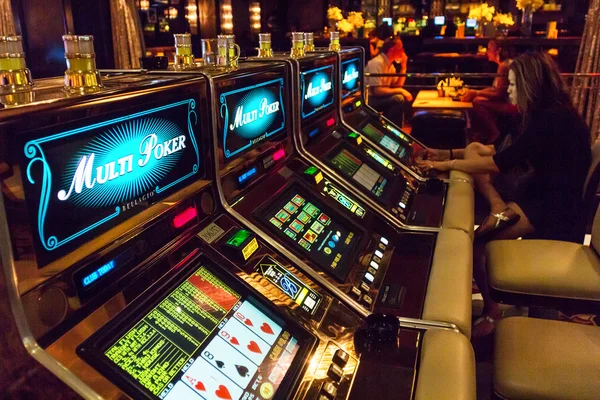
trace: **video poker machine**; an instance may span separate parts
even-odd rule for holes
[[[100,398],[223,399],[317,398],[320,392],[345,395],[357,371],[357,355],[352,345],[353,333],[363,320],[333,297],[240,226],[222,215],[213,180],[207,80],[201,77],[116,72],[104,77],[105,91],[85,96],[66,96],[61,86],[39,81],[31,104],[0,110],[0,159],[2,163],[2,195],[0,199],[0,226],[2,230],[2,263],[12,309],[22,340],[29,353],[84,398]],[[407,333],[416,343],[423,331],[413,330]],[[210,224],[217,218],[226,231]]]
[[[354,334],[366,316],[339,301],[331,290],[267,240],[222,211],[220,181],[213,181],[214,168],[227,153],[214,157],[211,142],[214,93],[227,102],[236,92],[251,116],[229,119],[234,128],[245,126],[259,109],[281,125],[275,102],[288,96],[283,88],[268,86],[281,81],[281,65],[257,71],[240,71],[248,80],[226,74],[215,80],[201,76],[147,74],[143,71],[104,73],[105,90],[83,96],[65,95],[59,80],[39,81],[31,104],[0,110],[0,150],[2,191],[0,201],[1,256],[8,296],[22,342],[32,356],[84,398],[185,399],[332,399],[361,398],[373,387],[356,383],[369,382],[382,387],[381,398],[413,398],[418,384],[417,370],[438,365],[421,352],[422,342],[436,324],[405,319],[398,332],[398,351],[382,365],[378,357],[359,356],[353,344]],[[226,149],[248,157],[259,147],[247,146],[252,135],[248,130]],[[349,248],[354,245],[344,219],[332,226]],[[265,127],[263,145],[272,142],[267,158],[282,149]],[[312,195],[307,191],[302,208],[312,217],[322,202],[307,203]],[[384,368],[397,374],[394,382],[375,372]],[[241,90],[248,83],[261,94],[252,98]],[[246,170],[236,178],[237,183],[245,173],[251,185],[254,175]],[[279,157],[273,156],[273,172],[282,164]],[[450,331],[453,340],[466,340],[463,336]],[[282,100],[279,110],[289,122]],[[388,242],[384,250],[390,252],[394,244]],[[275,193],[263,192],[262,197],[273,197]],[[263,168],[272,161],[260,159]],[[326,215],[333,220],[339,211]]]
[[[474,195],[470,177],[455,171],[449,179],[425,174],[416,167],[415,160],[421,156],[426,147],[403,131],[366,104],[363,94],[364,78],[364,57],[362,49],[350,48],[337,53],[328,52],[312,53],[298,60],[296,64],[299,72],[298,93],[302,105],[301,109],[299,146],[308,156],[317,160],[333,174],[350,183],[366,202],[370,202],[393,223],[405,228],[427,230],[445,228],[462,230],[472,236],[474,224]],[[325,90],[330,82],[336,82],[329,90]]]

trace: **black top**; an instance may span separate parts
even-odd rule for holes
[[[527,161],[534,170],[533,176],[515,202],[521,207],[536,230],[534,237],[556,240],[582,242],[585,231],[585,221],[586,213],[583,209],[583,187],[591,161],[591,151],[589,131],[585,123],[575,110],[564,107],[543,108],[533,114],[523,133],[513,145],[495,155],[494,161],[501,172],[507,172],[512,168]]]

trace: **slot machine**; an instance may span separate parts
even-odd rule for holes
[[[212,178],[216,163],[211,146],[213,82],[200,75],[150,74],[141,71],[108,73],[104,77],[104,89],[91,94],[73,95],[64,91],[60,79],[40,80],[31,94],[29,104],[0,110],[0,160],[2,165],[0,207],[1,253],[7,294],[22,343],[30,355],[86,399],[218,399],[359,398],[366,388],[352,383],[383,378],[371,372],[390,367],[401,375],[381,398],[411,398],[421,391],[424,399],[435,388],[441,353],[435,349],[447,348],[471,360],[472,353],[465,336],[445,327],[412,320],[399,328],[399,352],[384,365],[376,359],[358,356],[352,336],[365,317],[336,299],[329,290],[272,249],[271,243],[253,235],[248,228],[223,213],[220,203],[221,190]],[[447,379],[456,380],[456,368],[448,368]],[[420,351],[426,347],[434,349],[431,354]]]
[[[425,319],[436,325],[457,327],[468,336],[470,331],[471,241],[463,231],[417,232],[401,231],[381,217],[376,210],[361,201],[344,185],[340,185],[325,171],[303,158],[296,152],[293,134],[296,112],[299,106],[294,100],[292,67],[289,61],[270,59],[241,61],[239,70],[226,74],[211,75],[215,127],[216,181],[225,210],[238,221],[249,228],[305,273],[352,309],[365,316],[372,312],[398,316],[407,319]]]
[[[248,276],[234,263],[210,248],[195,234],[220,213],[211,174],[210,127],[205,78],[131,72],[110,74],[104,80],[105,90],[87,96],[67,96],[59,80],[39,80],[29,105],[0,110],[0,149],[3,168],[0,225],[2,232],[2,263],[12,309],[23,343],[34,358],[86,399],[143,398],[186,399],[292,398],[311,389],[302,379],[309,365],[326,370],[308,383],[324,385],[329,367],[347,381],[354,375],[357,357],[351,346],[352,334],[362,319],[335,300],[313,282],[298,273],[292,276],[286,261],[267,258],[261,264],[271,280]],[[244,242],[245,229],[226,239],[229,245],[245,243],[245,254],[261,255],[266,249],[254,238],[249,245]],[[316,319],[329,334],[320,333]]]
[[[411,229],[432,229],[445,228],[462,230],[472,237],[474,225],[474,195],[472,181],[469,176],[458,171],[451,171],[450,179],[421,172],[415,165],[415,161],[424,150],[425,146],[403,131],[366,104],[363,92],[364,82],[364,57],[362,48],[344,48],[338,53],[327,52],[311,53],[297,60],[299,96],[302,103],[299,146],[307,156],[319,161],[335,175],[348,182],[369,202],[393,223]],[[331,89],[331,96],[324,96],[315,85],[320,83],[312,79],[323,79],[327,82],[335,82]]]

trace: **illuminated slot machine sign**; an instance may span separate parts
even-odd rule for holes
[[[280,78],[225,92],[219,95],[221,124],[222,128],[222,140],[225,158],[227,159],[243,153],[259,143],[283,131],[285,127],[285,114],[283,98],[284,86],[284,80]]]
[[[300,91],[302,94],[302,107],[301,111],[303,119],[313,116],[333,105],[335,92],[334,83],[334,65],[328,65],[300,73]]]
[[[167,290],[161,289],[157,298],[148,297],[145,303],[128,310],[93,335],[77,349],[78,354],[134,398],[152,398],[168,400],[234,400],[251,398],[268,400],[289,390],[294,383],[294,377],[315,341],[314,337],[291,321],[285,319],[253,297],[249,289],[202,260]]]
[[[45,129],[42,136],[39,131],[25,134],[22,157],[25,196],[32,230],[37,263],[40,268],[57,259],[183,187],[202,177],[201,153],[196,133],[198,118],[195,109],[197,101],[191,97],[182,100],[152,106],[123,115],[66,124],[58,127],[50,135]],[[107,264],[105,268],[88,278],[83,284],[90,284],[116,266]]]
[[[362,71],[361,58],[358,57],[346,60],[341,63],[342,77],[342,99],[345,100],[351,96],[355,94],[360,92],[361,88],[361,79]]]
[[[310,195],[299,186],[294,184],[282,193],[276,195],[278,200],[256,212],[264,224],[280,238],[293,246],[301,253],[313,261],[325,271],[341,282],[345,281],[350,271],[350,267],[362,236],[361,232],[332,211],[325,208],[322,203]]]

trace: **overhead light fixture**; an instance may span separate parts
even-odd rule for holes
[[[221,6],[221,29],[223,33],[233,33],[233,21],[231,1],[229,0],[224,0]]]
[[[261,28],[261,8],[259,2],[251,2],[249,8],[250,22],[250,26],[252,33],[256,33],[260,32]]]
[[[169,7],[163,11],[165,16],[166,17],[170,19],[176,19],[178,15],[178,10],[174,7]]]
[[[145,11],[146,11],[149,9],[150,5],[150,1],[148,0],[140,0],[139,2],[139,6],[140,10]]]

